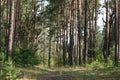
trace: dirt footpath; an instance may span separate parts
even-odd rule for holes
[[[52,72],[50,72],[50,73],[39,78],[39,80],[78,80],[74,78],[76,77],[74,77],[69,75],[56,75]]]

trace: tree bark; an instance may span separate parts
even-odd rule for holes
[[[82,41],[81,43],[82,39],[82,35],[81,24],[82,23],[81,20],[82,22],[81,17],[82,10],[81,5],[81,0],[77,0],[77,7],[78,11],[77,9],[78,14],[77,15],[78,23],[77,27],[78,25],[78,43],[79,47],[78,45],[79,49],[78,47],[79,51],[78,50],[79,53],[79,65],[82,65]]]
[[[21,20],[21,0],[16,0],[16,4],[15,15],[15,25],[14,32],[14,36],[13,40],[16,45],[17,45],[19,36],[19,33],[20,29],[19,31]]]
[[[118,0],[113,1],[115,2],[115,57],[114,58],[115,66],[118,66],[118,62],[119,50],[119,31],[118,18]]]
[[[74,38],[73,36],[74,32],[74,0],[72,0],[71,3],[71,8],[70,21],[70,38],[69,51],[69,61],[71,67],[73,64],[73,52]]]
[[[49,41],[49,48],[48,61],[48,66],[51,67],[51,36],[50,34]]]
[[[66,65],[66,34],[65,36],[66,30],[66,0],[64,0],[64,1],[63,5],[64,3],[63,7],[64,5],[63,10],[64,10],[63,15],[64,13],[63,19],[64,21],[62,27],[63,25],[63,65]]]
[[[85,16],[84,20],[85,18],[84,25],[84,50],[83,59],[85,65],[87,62],[88,49],[88,2],[89,1],[85,0],[84,4],[85,2]]]
[[[105,0],[106,8],[106,18],[105,31],[105,39],[103,49],[103,53],[105,61],[106,62],[108,62],[109,55],[109,51],[110,50],[109,47],[110,49],[109,44],[110,39],[109,41],[110,36],[109,35],[110,31],[108,30],[110,30],[109,23],[109,1],[107,0],[108,1]]]
[[[10,27],[8,33],[8,46],[7,50],[8,58],[9,60],[11,58],[12,50],[13,39],[14,27],[14,0],[10,0],[10,5],[9,3],[10,7],[10,11],[9,14],[10,12],[9,17],[9,21]]]
[[[1,54],[2,42],[2,37],[1,32],[2,34],[1,30],[2,32],[1,27],[2,23],[1,25],[2,17],[2,1],[0,0],[0,52]]]
[[[98,0],[95,0],[95,26],[93,28],[93,59],[96,60],[96,41],[97,43],[96,38],[97,25],[97,14],[98,16],[97,12],[98,2]]]
[[[118,22],[119,32],[118,36],[119,34],[119,55],[118,53],[120,59],[120,8],[118,8]],[[118,7],[120,7],[120,0],[118,0]]]

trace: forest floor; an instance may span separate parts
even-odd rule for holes
[[[120,80],[120,67],[116,67],[104,68],[95,68],[79,67],[66,67],[52,68],[48,69],[47,67],[39,66],[35,66],[37,67],[25,68],[21,68],[21,70],[22,74],[20,79],[17,80]]]

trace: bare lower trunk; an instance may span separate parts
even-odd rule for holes
[[[51,35],[49,38],[49,48],[48,61],[48,66],[51,67]]]

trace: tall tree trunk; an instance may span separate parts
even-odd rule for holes
[[[77,22],[76,22],[78,17],[77,16],[77,10],[78,12],[77,5],[78,7],[77,2],[77,0],[75,0],[74,7],[74,62],[76,66],[78,63],[78,55],[77,57],[78,51],[77,49],[78,45],[78,26]]]
[[[33,32],[35,30],[36,22],[36,0],[33,0],[33,4],[34,12],[33,16],[34,14],[33,23]],[[42,4],[43,6],[41,7],[44,7],[44,5],[43,4],[45,3]],[[45,9],[43,9],[43,10],[44,10]]]
[[[36,2],[37,4],[36,0],[32,0],[33,4],[33,11],[34,9],[33,14],[33,26],[32,33],[31,38],[32,36],[32,41],[30,42],[34,42],[35,41],[35,37],[33,36],[35,36],[35,32],[36,22],[36,17],[37,11]],[[44,9],[44,2],[45,0],[42,1],[42,7],[41,5],[43,11]]]
[[[97,14],[98,16],[97,12],[98,2],[98,0],[95,0],[95,26],[93,28],[93,58],[95,61],[96,57],[96,37],[97,25]]]
[[[14,27],[14,0],[10,0],[10,10],[9,14],[10,12],[9,17],[9,21],[10,27],[8,33],[8,46],[7,50],[8,58],[9,60],[11,58],[12,50],[13,39]]]
[[[89,24],[88,24],[89,25],[89,50],[88,50],[88,55],[91,59],[93,54],[93,26],[94,26],[93,19],[94,18],[94,10],[93,7],[89,7],[89,10],[88,11],[89,11],[89,17],[88,16]],[[91,6],[91,4],[89,3],[89,6]],[[93,3],[93,2],[92,2]],[[93,5],[93,4],[92,4]]]
[[[0,52],[1,54],[2,42],[2,37],[1,32],[2,34],[1,30],[1,27],[2,23],[1,25],[2,15],[2,1],[0,0]]]
[[[109,47],[110,49],[109,45],[109,41],[110,35],[109,37],[110,32],[109,29],[110,31],[109,22],[109,0],[106,1],[106,0],[105,1],[106,7],[106,18],[105,31],[105,38],[103,50],[103,54],[105,59],[105,62],[108,62],[109,54]]]
[[[60,8],[57,13],[58,14],[57,17],[57,29],[56,34],[57,32],[56,36],[57,34],[57,40],[56,47],[57,59],[57,65],[59,68],[59,61],[60,63],[59,58],[59,38],[60,40],[59,36],[59,32],[60,26],[59,21],[60,17],[59,12],[60,14]]]
[[[76,12],[78,12],[77,16],[78,22],[78,43],[79,47],[78,45],[79,49],[78,47],[79,51],[78,50],[79,53],[79,65],[83,64],[82,63],[82,41],[81,43],[82,39],[82,35],[81,24],[82,23],[81,16],[82,11],[81,4],[81,0],[77,0],[77,7],[78,11]]]
[[[119,34],[118,36],[119,32],[118,17],[118,0],[113,1],[115,2],[115,58],[114,56],[115,60],[114,58],[115,64],[117,67],[118,65],[118,60],[119,48]]]
[[[5,44],[7,57],[8,59],[8,26],[7,26],[5,30]],[[10,0],[7,0],[7,4],[6,8],[7,6],[6,16],[6,20],[7,24],[9,24],[9,17],[10,7],[9,3],[10,5]]]
[[[93,6],[92,7],[92,11],[91,16],[92,14],[91,23],[91,34],[92,36],[88,38],[91,38],[91,43],[92,41],[91,45],[92,49],[91,47],[91,55],[93,61],[94,58],[94,48],[95,50],[94,46],[95,42],[94,43],[95,32],[94,34],[95,30],[95,19],[94,21],[95,15],[94,17],[95,13],[95,8],[94,4],[95,6],[94,2],[96,1],[93,0],[92,4]]]
[[[88,49],[88,0],[85,0],[84,4],[85,2],[85,16],[84,29],[84,50],[83,59],[85,65],[87,62]]]
[[[49,48],[48,61],[48,66],[51,67],[51,36],[50,34],[49,41]]]
[[[69,52],[69,62],[72,67],[73,64],[73,51],[74,39],[73,40],[74,36],[73,38],[74,30],[74,0],[72,0],[71,3],[71,8],[70,21],[70,39]]]
[[[66,65],[66,34],[65,36],[66,28],[66,0],[64,0],[64,4],[63,2],[64,6],[63,4],[64,8],[63,6],[64,14],[63,12],[64,16],[63,19],[64,17],[63,28],[63,65]]]
[[[119,55],[118,53],[120,59],[120,8],[118,8],[118,22],[119,32],[118,36],[119,34]],[[120,7],[120,0],[118,0],[118,7]]]
[[[15,15],[15,25],[14,32],[14,36],[13,40],[15,44],[17,44],[19,35],[18,36],[19,32],[18,34],[19,30],[18,29],[20,28],[21,16],[21,0],[16,0],[16,7],[15,12],[16,10]]]

